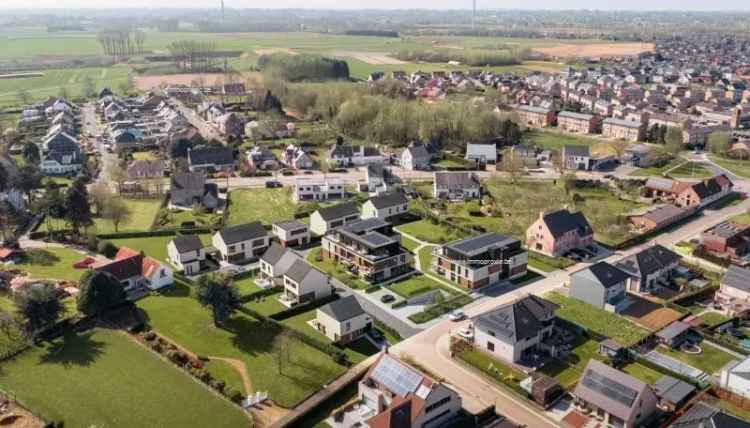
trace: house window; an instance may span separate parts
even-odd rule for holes
[[[491,352],[494,352],[495,348],[494,344],[495,343],[487,341],[487,350]]]
[[[349,331],[351,327],[351,323],[350,322],[346,322],[345,327],[345,331]]]

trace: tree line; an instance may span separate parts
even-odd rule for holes
[[[445,63],[450,61],[454,61],[473,66],[495,66],[514,65],[519,64],[527,57],[528,51],[524,49],[492,50],[468,49],[469,50],[449,49],[419,49],[415,50],[403,50],[393,54],[397,59],[410,62],[418,62]]]
[[[257,67],[265,74],[281,79],[292,82],[305,81],[310,80],[315,81],[335,79],[348,79],[350,75],[348,64],[346,61],[314,55],[291,55],[280,53],[268,55],[261,55],[257,61]]]
[[[203,42],[188,40],[183,40],[170,43],[167,48],[177,69],[188,72],[206,72],[215,70],[220,59],[217,51],[216,44],[212,42]]]
[[[115,29],[113,30],[107,30],[99,32],[97,36],[97,40],[106,56],[120,56],[143,55],[146,36],[143,31],[136,29]]]

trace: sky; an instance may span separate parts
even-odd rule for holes
[[[750,10],[750,0],[630,0],[626,1],[598,0],[477,0],[478,9],[589,9],[612,10],[694,10],[698,11],[713,10]],[[304,8],[357,9],[361,8],[394,9],[414,8],[433,9],[467,9],[471,7],[471,0],[296,0],[225,0],[226,7],[247,8]],[[22,1],[0,0],[0,8],[116,8],[120,7],[135,8],[167,7],[174,8],[203,8],[216,7],[221,0],[28,0]]]

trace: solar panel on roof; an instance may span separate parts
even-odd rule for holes
[[[635,400],[639,392],[618,383],[604,376],[597,372],[590,370],[582,380],[583,385],[628,407],[631,407]]]
[[[423,380],[422,375],[404,366],[391,358],[386,356],[379,363],[374,370],[371,377],[395,394],[403,397],[409,393],[414,392]]]

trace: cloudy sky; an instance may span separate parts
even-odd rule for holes
[[[626,1],[578,0],[567,0],[563,2],[559,0],[478,0],[478,7],[490,9],[510,8],[527,9],[585,9],[674,10],[750,10],[750,1],[746,0],[630,0]],[[470,0],[342,0],[275,0],[271,1],[255,0],[224,0],[227,7],[248,8],[347,8],[351,9],[364,8],[397,9],[410,8],[447,9],[470,8]],[[220,0],[28,0],[22,1],[0,0],[0,8],[105,8],[124,7],[137,8],[160,7],[215,7]]]

